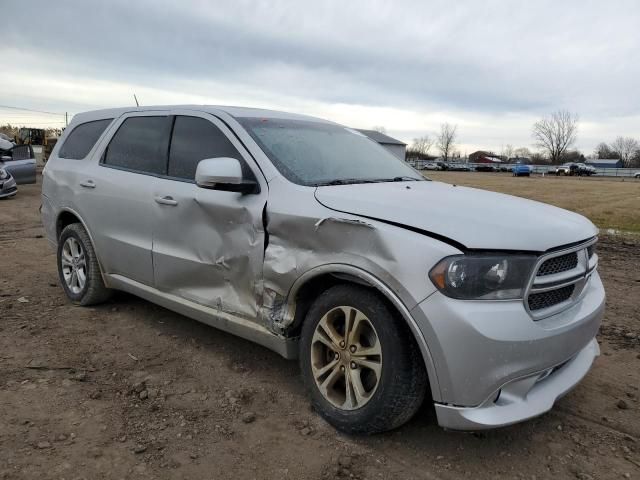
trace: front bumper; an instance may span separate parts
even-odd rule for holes
[[[599,351],[595,338],[604,313],[605,295],[599,275],[595,271],[584,288],[581,300],[567,310],[535,322],[526,311],[522,301],[505,301],[491,302],[454,300],[436,292],[417,306],[411,312],[423,333],[432,358],[438,386],[432,391],[439,423],[446,428],[468,430],[491,428],[512,424],[542,414],[551,408],[556,399],[575,386],[588,371]]]
[[[594,360],[599,355],[600,350],[595,337],[573,358],[564,364],[526,377],[509,382],[500,389],[496,399],[489,399],[482,406],[467,408],[448,405],[434,404],[439,424],[444,427],[455,430],[478,430],[494,428],[510,425],[538,416],[550,410],[553,406],[556,400],[564,395],[580,382],[590,369]]]
[[[16,181],[12,178],[4,180],[0,180],[0,198],[7,198],[16,195],[17,191]]]

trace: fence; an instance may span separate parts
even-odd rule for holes
[[[633,178],[636,174],[640,173],[640,167],[638,168],[595,168],[596,172],[594,175],[598,176],[615,177],[626,177]],[[460,162],[450,162],[449,165],[453,164],[458,167],[462,166],[467,167],[473,172],[478,167],[484,168],[494,166],[499,171],[506,172],[510,172],[514,165],[512,164],[494,164],[482,163]],[[427,164],[436,165],[443,162],[435,160],[412,159],[407,159],[407,163],[418,170],[422,170],[426,169]],[[548,174],[555,175],[557,165],[529,165],[533,174]]]
[[[640,168],[636,169],[630,168],[595,168],[596,172],[594,175],[599,176],[628,177],[634,177],[635,173],[640,173]],[[540,174],[551,174],[555,175],[555,173],[557,166],[555,165],[529,165],[532,169],[533,173]]]

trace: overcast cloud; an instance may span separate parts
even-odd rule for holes
[[[458,123],[462,154],[482,148],[499,151],[504,144],[531,147],[530,125],[539,117],[561,107],[577,113],[581,120],[578,147],[590,154],[596,143],[622,135],[640,137],[640,63],[637,58],[640,45],[640,1],[456,1],[348,1],[235,2],[161,1],[56,2],[11,0],[2,2],[3,24],[0,52],[4,68],[0,81],[0,104],[57,112],[72,112],[132,104],[134,91],[143,104],[184,103],[231,104],[275,108],[320,116],[363,129],[382,124],[391,134],[409,143],[414,136],[437,131],[441,122]],[[61,118],[0,109],[0,122],[53,123]]]

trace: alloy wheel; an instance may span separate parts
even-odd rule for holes
[[[315,382],[324,398],[334,406],[343,410],[355,410],[364,406],[372,397],[380,382],[382,367],[382,350],[378,335],[372,323],[362,311],[349,306],[340,306],[332,309],[323,316],[316,327],[311,344],[311,368]]]
[[[68,237],[64,243],[61,253],[62,274],[66,284],[70,291],[75,294],[82,292],[85,287],[87,279],[87,267],[85,253],[81,243],[75,237]]]

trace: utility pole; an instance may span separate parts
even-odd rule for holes
[[[65,112],[65,127],[68,127],[68,112]]]

